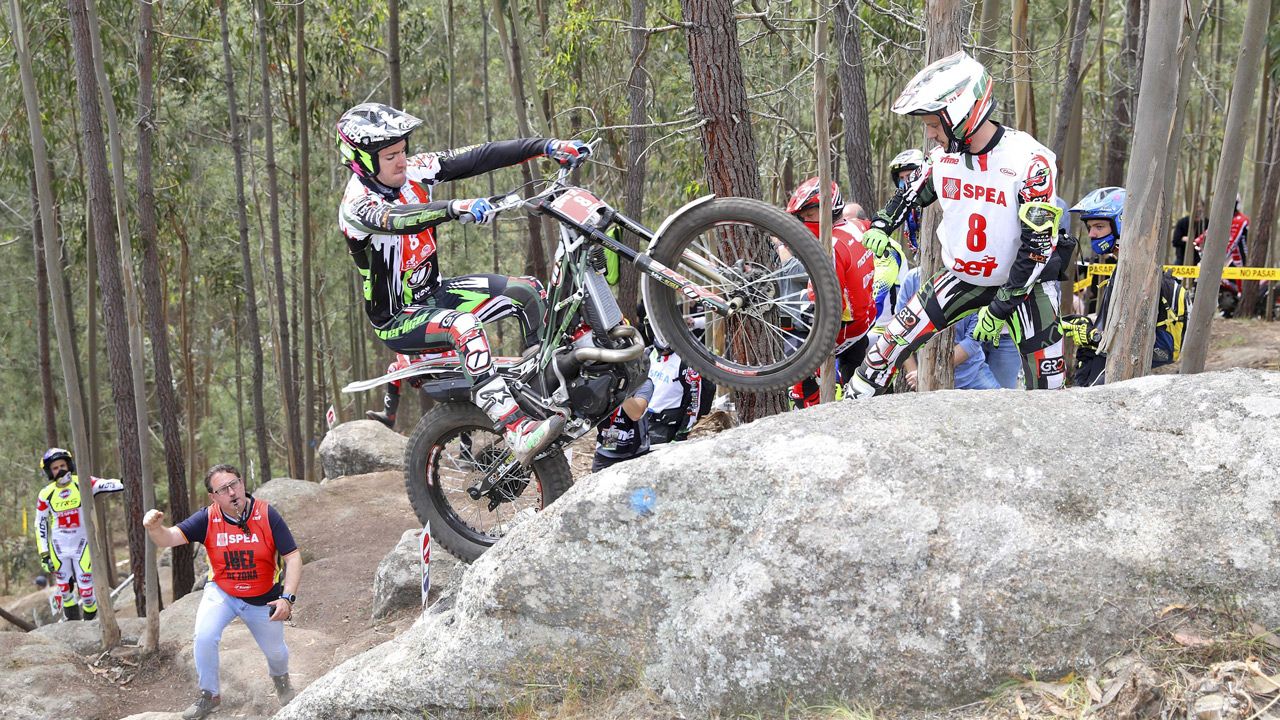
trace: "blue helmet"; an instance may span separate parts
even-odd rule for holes
[[[1116,187],[1103,187],[1089,193],[1073,207],[1068,212],[1078,213],[1082,221],[1097,219],[1109,221],[1113,230],[1109,235],[1091,240],[1091,248],[1099,255],[1112,251],[1118,243],[1121,235],[1122,217],[1126,192],[1124,188]]]

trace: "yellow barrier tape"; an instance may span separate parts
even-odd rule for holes
[[[1234,280],[1280,280],[1280,268],[1260,267],[1240,267],[1228,266],[1223,269],[1222,275],[1223,279]],[[1197,278],[1199,274],[1199,266],[1173,265],[1167,265],[1163,268],[1178,278]],[[1096,263],[1089,265],[1088,276],[1108,276],[1114,273],[1116,265]],[[1081,289],[1080,284],[1076,283],[1076,291]]]
[[[1092,281],[1090,277],[1086,275],[1086,277],[1076,282],[1073,287],[1073,292],[1078,293],[1083,291],[1089,287]]]

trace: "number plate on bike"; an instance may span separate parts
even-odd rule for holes
[[[597,213],[607,208],[607,204],[587,191],[579,188],[572,188],[560,196],[549,205],[554,209],[579,225],[591,225]]]

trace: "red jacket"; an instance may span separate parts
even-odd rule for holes
[[[862,245],[857,238],[856,230],[843,221],[833,226],[832,233],[834,264],[843,299],[842,325],[836,340],[837,347],[847,342],[858,340],[870,330],[877,313],[873,293],[875,267],[873,254]]]

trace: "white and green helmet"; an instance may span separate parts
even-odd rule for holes
[[[991,76],[981,64],[961,50],[927,66],[914,77],[892,106],[893,112],[903,115],[938,115],[949,140],[947,151],[952,153],[967,150],[970,138],[990,115],[993,109]]]
[[[337,143],[342,163],[359,176],[375,179],[379,171],[377,156],[379,150],[408,137],[412,131],[422,124],[422,120],[410,114],[381,103],[366,102],[355,106],[344,113],[337,123]]]

